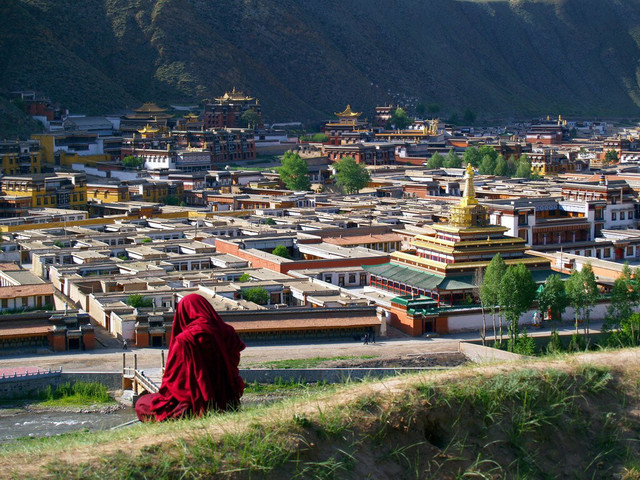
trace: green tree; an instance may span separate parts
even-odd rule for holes
[[[497,159],[493,174],[497,176],[508,176],[508,165],[506,160],[503,155],[499,155]]]
[[[484,156],[489,156],[494,162],[496,161],[498,156],[498,151],[497,153],[496,149],[489,145],[483,145],[478,148],[478,154],[481,160]]]
[[[321,133],[317,133],[313,135],[312,134],[311,141],[317,143],[322,143],[326,142],[330,139],[329,138],[326,134]]]
[[[269,217],[262,222],[266,225],[276,225],[276,221],[273,218]]]
[[[256,287],[252,288],[242,289],[241,292],[242,298],[248,301],[255,303],[259,305],[267,305],[270,299],[270,296],[268,291],[262,287]]]
[[[284,154],[281,165],[278,169],[280,176],[280,178],[289,190],[298,191],[307,191],[311,189],[311,184],[307,162],[296,153],[291,151],[289,151]]]
[[[475,121],[477,117],[477,114],[469,108],[466,108],[463,114],[463,119],[465,124],[470,125],[472,125]]]
[[[605,156],[603,162],[608,165],[613,163],[617,163],[619,158],[618,157],[618,153],[614,150],[610,150],[605,153]]]
[[[427,106],[427,111],[432,114],[436,114],[440,112],[440,107],[438,104],[432,103]]]
[[[336,176],[335,176],[338,186],[344,190],[347,194],[357,193],[368,184],[371,180],[370,174],[364,165],[359,164],[351,157],[344,157],[335,164]]]
[[[590,312],[597,301],[599,297],[599,291],[591,265],[586,263],[580,271],[574,269],[565,284],[566,291],[570,304],[574,309],[576,335],[579,334],[578,326],[580,317],[584,322],[584,327],[585,333],[588,337],[589,329]]]
[[[536,284],[533,279],[530,271],[522,263],[509,266],[501,279],[499,292],[500,306],[504,313],[507,322],[509,333],[509,350],[513,352],[518,342],[519,324],[518,325],[519,317],[531,307],[536,294]]]
[[[492,175],[495,170],[496,165],[496,161],[489,155],[485,155],[482,159],[478,169],[480,174],[487,175]]]
[[[507,175],[510,177],[514,177],[517,169],[517,162],[514,155],[511,155],[507,161]]]
[[[615,329],[619,328],[622,321],[630,317],[640,302],[640,293],[638,283],[634,277],[630,267],[627,261],[624,266],[620,277],[616,279],[612,288],[610,300],[610,304],[607,310],[607,316],[605,324],[607,329]]]
[[[515,177],[529,179],[531,178],[531,163],[526,159],[521,158],[517,165],[515,173]]]
[[[482,159],[482,157],[478,149],[472,146],[467,148],[463,154],[462,161],[464,165],[470,164],[474,167],[478,167]]]
[[[427,110],[427,106],[422,102],[418,102],[415,107],[415,111],[417,115],[422,116],[424,116]]]
[[[149,308],[153,306],[153,299],[144,296],[140,294],[130,294],[125,303],[135,308]]]
[[[441,168],[444,164],[444,158],[437,152],[435,152],[431,157],[427,163],[427,168],[430,169],[437,169]]]
[[[499,304],[499,299],[500,281],[506,270],[506,264],[499,253],[492,258],[485,271],[479,294],[481,303],[484,308],[489,308],[491,312],[492,318],[494,338],[494,342],[498,342],[497,332],[496,315],[497,311],[496,308]],[[500,322],[500,342],[502,339],[502,322]]]
[[[444,160],[444,167],[449,168],[460,168],[462,165],[462,161],[459,156],[455,153],[453,149],[450,149],[447,155]]]
[[[565,286],[560,276],[556,274],[551,274],[546,280],[543,288],[537,296],[539,310],[544,313],[550,310],[551,312],[551,320],[555,320],[560,321],[562,313],[565,311],[569,303],[565,289]]]
[[[271,253],[278,256],[283,258],[290,259],[291,257],[289,253],[289,251],[286,246],[281,245],[279,245],[275,247]]]
[[[562,344],[557,330],[552,328],[551,335],[549,341],[547,345],[547,353],[551,354],[558,353],[562,351]]]
[[[169,196],[165,197],[164,202],[166,205],[170,205],[174,206],[179,204],[180,202],[180,200],[178,196],[174,195],[167,195]]]
[[[251,276],[247,273],[245,272],[239,277],[237,281],[242,283],[247,282],[251,280]]]
[[[629,316],[621,321],[618,329],[612,333],[608,341],[610,345],[617,347],[637,347],[640,343],[640,313],[633,313]]]
[[[145,163],[145,159],[141,157],[128,155],[130,156],[125,156],[122,161],[123,166],[127,168],[133,168],[140,169]]]
[[[405,129],[412,123],[412,119],[410,118],[405,110],[399,107],[392,113],[391,122],[396,129],[401,130]]]
[[[484,301],[482,294],[482,287],[484,283],[484,270],[480,267],[475,270],[473,281],[473,294],[475,303],[479,303],[481,307],[482,319],[482,325],[480,333],[481,335],[482,345],[486,345],[486,313],[488,305]]]
[[[247,109],[242,115],[240,119],[241,124],[246,127],[250,128],[254,128],[254,129],[258,127],[260,122],[260,117],[258,113],[252,109]]]

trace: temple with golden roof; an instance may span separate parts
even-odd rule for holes
[[[167,113],[167,109],[160,107],[154,103],[148,102],[135,109],[133,113],[121,117],[120,124],[120,130],[125,134],[129,133],[134,134],[147,127],[162,130],[166,129],[171,115]]]
[[[204,126],[209,129],[238,128],[245,127],[242,117],[248,110],[253,110],[259,119],[256,125],[252,126],[254,128],[264,128],[262,110],[258,100],[254,97],[249,96],[233,87],[232,92],[225,92],[224,95],[215,98],[213,103],[209,103],[205,106],[204,121]]]
[[[364,267],[370,274],[370,285],[396,294],[429,297],[437,302],[437,306],[448,306],[459,305],[468,300],[468,296],[473,297],[475,276],[486,268],[491,259],[499,252],[507,265],[523,263],[532,273],[536,282],[544,282],[551,273],[550,260],[526,254],[525,239],[506,236],[507,227],[489,225],[487,209],[478,202],[475,196],[473,168],[469,165],[466,169],[464,195],[459,203],[451,208],[448,224],[432,224],[433,233],[418,235],[411,242],[412,250],[391,253],[390,263]]]
[[[338,118],[338,120],[329,122],[324,125],[323,131],[329,138],[329,143],[332,145],[339,145],[343,143],[352,143],[349,141],[344,142],[341,137],[356,134],[363,132],[369,133],[369,123],[366,121],[361,121],[360,117],[363,113],[352,110],[351,105],[347,105],[345,109],[341,112],[336,112],[335,114]]]

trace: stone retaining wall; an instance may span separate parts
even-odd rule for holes
[[[349,379],[354,380],[360,380],[368,378],[379,378],[401,374],[443,369],[447,367],[405,367],[403,368],[344,368],[322,369],[246,369],[240,370],[240,374],[246,383],[258,382],[263,383],[273,383],[277,381],[294,382],[292,381],[338,383]],[[54,387],[67,382],[96,382],[106,385],[110,390],[122,389],[122,372],[79,372],[69,373],[55,372],[46,374],[23,376],[0,379],[0,398],[7,399],[15,398],[37,392],[50,386]]]

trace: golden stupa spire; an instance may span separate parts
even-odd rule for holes
[[[475,190],[473,181],[474,173],[473,166],[469,163],[467,166],[465,176],[464,196],[462,198],[460,205],[462,206],[477,205],[478,203],[475,194]]]

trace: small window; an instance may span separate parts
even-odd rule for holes
[[[625,220],[626,216],[625,218],[625,212],[623,211],[621,212],[620,213],[620,220]]]
[[[617,212],[612,212],[611,217],[612,221],[616,221],[617,219]]]

